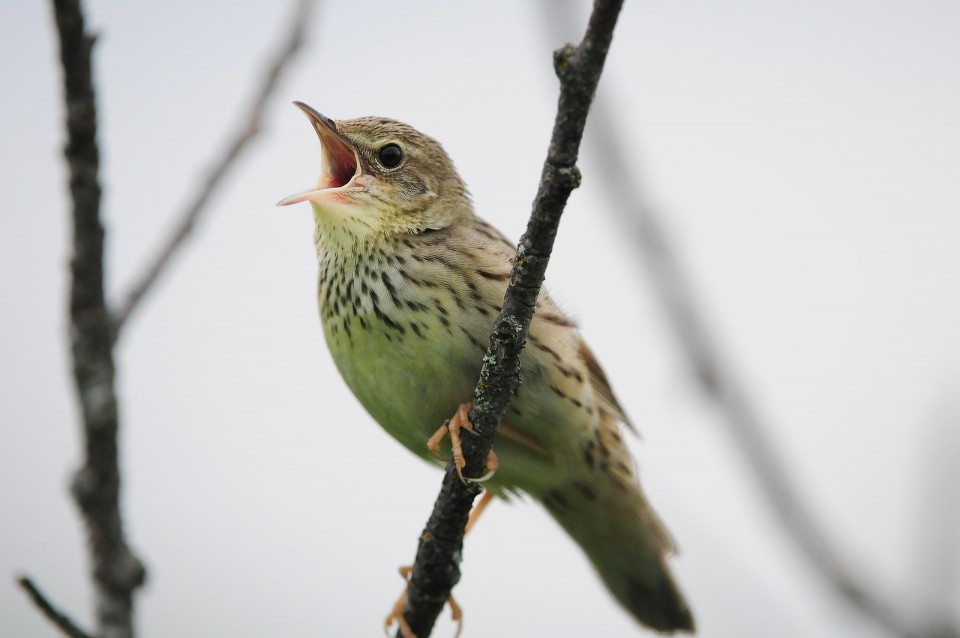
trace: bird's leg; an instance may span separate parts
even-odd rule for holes
[[[466,536],[475,524],[481,514],[492,500],[494,495],[489,490],[485,490],[481,498],[471,510],[465,527],[464,536]]]
[[[469,418],[470,403],[464,403],[459,406],[452,419],[445,423],[428,439],[427,447],[433,454],[438,455],[440,442],[448,433],[450,437],[453,456],[458,475],[463,482],[484,482],[493,476],[499,467],[499,462],[492,448],[488,454],[486,464],[487,473],[478,478],[464,478],[462,471],[466,464],[463,454],[460,434],[461,428],[475,434],[474,427]]]
[[[394,605],[392,611],[385,621],[385,633],[389,636],[390,628],[395,620],[398,625],[402,638],[418,638],[415,634],[404,616],[403,609],[408,597],[408,590],[406,587],[403,592]],[[457,629],[454,638],[459,638],[462,628],[462,620],[463,616],[462,609],[457,603],[452,596],[446,601],[450,607],[452,620],[457,623]],[[413,566],[401,566],[399,570],[401,577],[409,583],[409,579],[413,570]]]
[[[403,613],[403,609],[408,597],[408,589],[406,586],[392,608],[390,614],[385,618],[384,631],[385,635],[389,636],[391,627],[396,620],[400,633],[403,638],[417,638],[413,632]],[[408,582],[413,569],[413,566],[400,566],[399,571],[402,578]]]
[[[440,443],[449,433],[448,427],[449,427],[450,420],[446,420],[438,429],[427,441],[427,448],[432,454],[440,460],[443,460],[440,454]]]

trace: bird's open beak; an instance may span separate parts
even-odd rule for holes
[[[363,189],[362,185],[355,183],[355,179],[362,175],[361,159],[352,143],[337,130],[335,122],[304,103],[297,101],[292,102],[305,113],[320,138],[323,153],[320,178],[316,187],[289,196],[276,203],[279,207],[307,201],[317,201],[331,195],[337,196],[344,191]]]

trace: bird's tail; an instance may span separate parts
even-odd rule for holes
[[[666,557],[675,551],[671,538],[635,483],[626,483],[614,476],[598,472],[590,482],[576,482],[548,492],[540,500],[551,514],[583,549],[611,593],[636,620],[660,632],[695,631],[693,617],[666,564]]]

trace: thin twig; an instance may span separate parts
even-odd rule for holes
[[[572,190],[580,185],[580,176],[576,164],[586,119],[612,38],[623,0],[596,0],[585,35],[578,48],[568,44],[554,53],[554,66],[560,81],[559,103],[550,145],[527,229],[519,244],[501,313],[495,322],[469,416],[479,436],[466,436],[462,442],[466,461],[465,476],[481,476],[496,432],[512,395],[518,386],[520,357],[564,207]],[[427,638],[452,589],[460,577],[459,560],[462,550],[464,530],[471,504],[481,490],[476,484],[464,485],[459,479],[452,462],[447,465],[441,490],[420,541],[409,585],[404,615],[410,627],[419,638]]]
[[[94,39],[86,33],[80,0],[53,0],[58,30],[65,91],[67,140],[65,156],[69,165],[73,228],[73,250],[69,307],[74,379],[82,415],[85,450],[84,464],[73,479],[73,495],[86,524],[95,592],[97,634],[114,638],[130,638],[133,634],[133,594],[146,578],[143,566],[127,545],[119,506],[120,486],[117,445],[118,415],[115,390],[112,327],[104,296],[103,227],[100,218],[99,154],[96,137],[97,121],[95,95],[92,82],[91,51]]]
[[[129,288],[119,309],[113,317],[114,331],[118,335],[135,309],[165,270],[171,260],[197,225],[213,194],[247,147],[261,133],[263,117],[268,103],[285,71],[303,45],[305,31],[316,0],[299,0],[282,45],[262,78],[261,83],[246,111],[246,115],[194,196],[184,210],[177,216],[179,220],[170,235],[140,275]]]
[[[762,422],[752,400],[710,329],[711,322],[698,299],[670,237],[657,213],[646,201],[635,172],[629,169],[636,165],[632,154],[628,157],[622,145],[623,135],[616,129],[615,120],[602,96],[594,104],[595,117],[591,120],[591,139],[603,164],[599,172],[606,182],[605,188],[619,205],[610,208],[617,211],[616,220],[625,225],[634,242],[643,249],[636,251],[644,261],[645,271],[694,376],[703,391],[714,399],[772,508],[781,519],[789,536],[834,589],[856,608],[895,634],[904,637],[939,636],[960,637],[960,628],[954,627],[947,634],[940,628],[917,627],[889,598],[883,596],[843,558],[847,553],[840,550],[826,532],[788,470],[788,465],[769,436],[769,427]],[[572,8],[569,3],[549,2],[554,36],[565,30],[563,21],[572,22]]]
[[[16,580],[20,586],[27,594],[45,617],[65,635],[71,638],[93,638],[90,634],[81,629],[66,615],[57,609],[28,577],[21,577]]]

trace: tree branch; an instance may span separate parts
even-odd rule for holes
[[[96,137],[97,122],[91,63],[92,37],[86,33],[79,0],[53,0],[60,42],[61,61],[64,73],[67,135],[65,154],[69,167],[73,225],[73,248],[69,309],[74,378],[82,414],[85,443],[85,461],[73,480],[73,495],[86,524],[94,579],[98,634],[115,638],[130,638],[133,634],[133,593],[145,580],[145,569],[127,545],[119,505],[120,479],[117,448],[118,415],[115,391],[112,326],[104,298],[103,246],[104,232],[100,218],[99,154]]]
[[[554,53],[554,68],[560,80],[559,103],[550,145],[527,229],[519,244],[502,310],[495,323],[474,396],[470,419],[478,435],[463,437],[466,476],[481,476],[496,432],[511,397],[519,384],[520,357],[564,207],[572,190],[579,186],[580,176],[576,163],[587,115],[606,59],[622,0],[595,0],[587,29],[580,46],[567,45]],[[427,638],[460,576],[459,561],[462,550],[464,529],[470,508],[481,489],[477,484],[463,485],[451,461],[447,466],[441,490],[421,538],[410,581],[404,615],[413,632],[420,638]]]
[[[65,91],[67,140],[65,155],[69,168],[74,232],[69,311],[74,380],[81,410],[85,447],[85,460],[73,479],[72,492],[86,526],[94,581],[97,635],[113,638],[132,638],[134,593],[145,582],[146,570],[127,544],[119,504],[121,482],[118,455],[118,404],[115,389],[114,349],[118,330],[160,274],[194,226],[212,192],[259,129],[265,106],[284,69],[302,44],[305,26],[313,0],[301,0],[286,44],[269,69],[251,105],[245,126],[232,142],[164,248],[132,291],[115,319],[108,310],[104,295],[104,231],[100,217],[99,152],[96,139],[97,127],[96,102],[92,79],[91,50],[95,38],[86,33],[80,0],[52,0],[58,30]],[[29,580],[23,579],[21,584],[47,616],[67,633],[70,627],[80,635],[86,635],[56,612]]]
[[[170,235],[139,276],[129,288],[119,309],[113,317],[114,331],[118,335],[130,316],[164,271],[196,226],[214,193],[248,146],[261,133],[263,117],[268,103],[285,71],[303,45],[305,30],[313,9],[314,0],[299,0],[282,45],[262,78],[261,83],[247,109],[246,115],[194,196],[184,210],[178,215],[179,219]]]
[[[16,580],[22,589],[23,589],[45,617],[59,629],[62,633],[70,638],[92,638],[89,634],[81,629],[67,616],[58,610],[44,595],[28,577],[21,577]]]
[[[813,512],[768,433],[770,428],[763,423],[752,400],[710,329],[711,321],[697,298],[677,251],[661,219],[645,199],[635,171],[629,170],[636,162],[625,153],[620,135],[605,101],[601,97],[594,105],[595,116],[591,122],[592,141],[603,164],[599,172],[606,183],[605,189],[618,204],[609,208],[620,212],[617,218],[641,250],[636,252],[644,260],[645,270],[693,376],[705,394],[714,400],[770,505],[780,518],[788,535],[829,584],[851,605],[896,635],[906,638],[937,637],[960,638],[960,627],[922,627],[909,620],[902,606],[897,606],[850,566],[843,557],[849,555],[836,546]],[[569,3],[558,6],[551,2],[549,16],[553,19],[556,33],[562,31],[561,19],[572,20]]]
[[[781,454],[768,433],[770,429],[759,416],[755,404],[732,365],[726,358],[710,327],[711,323],[695,294],[675,248],[657,214],[644,200],[638,188],[636,175],[629,172],[626,157],[605,105],[599,101],[595,108],[606,115],[594,118],[593,138],[604,162],[603,177],[612,196],[623,205],[613,207],[622,212],[621,218],[642,250],[638,251],[645,263],[645,270],[696,381],[706,395],[714,400],[768,503],[780,519],[787,534],[833,589],[857,609],[895,634],[904,638],[928,636],[960,636],[960,628],[953,628],[951,633],[941,633],[943,629],[919,627],[907,618],[904,608],[879,592],[877,588],[852,567],[848,552],[841,550],[826,531],[803,494]]]

